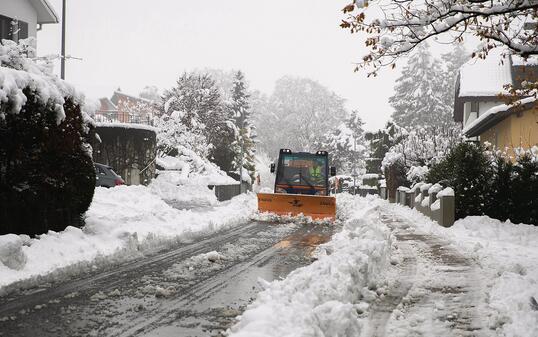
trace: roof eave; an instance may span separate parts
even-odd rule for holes
[[[59,23],[59,17],[52,6],[48,2],[47,0],[30,0],[36,10],[37,14],[37,24],[54,24]]]

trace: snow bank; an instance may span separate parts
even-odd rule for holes
[[[240,321],[231,329],[230,335],[235,337],[244,336],[353,336],[361,333],[369,304],[376,296],[375,288],[389,259],[391,240],[390,230],[379,220],[375,198],[360,198],[341,193],[338,198],[340,217],[348,218],[342,231],[334,236],[331,242],[322,246],[317,261],[310,265],[292,272],[286,279],[268,284],[266,288],[240,317]]]
[[[200,179],[195,179],[191,182],[192,179],[184,178],[181,171],[163,171],[150,183],[149,188],[152,192],[160,196],[166,201],[178,204],[206,206],[217,204],[217,199],[214,190],[209,189],[208,184],[197,185],[200,181]],[[215,180],[208,179],[212,182],[215,182]]]
[[[193,185],[229,185],[238,184],[240,183],[229,176],[216,165],[201,157],[193,151],[186,149],[182,149],[182,154],[178,157],[165,156],[157,158],[156,163],[167,171],[160,171],[159,174],[166,173],[169,171],[176,171],[176,173],[171,173],[174,177],[170,178],[178,184]]]
[[[105,264],[135,257],[149,249],[174,244],[182,237],[215,230],[224,227],[246,222],[256,208],[256,202],[253,195],[242,195],[230,201],[200,212],[176,209],[170,206],[148,188],[143,186],[120,186],[112,189],[96,188],[94,199],[86,215],[86,226],[82,229],[70,227],[61,232],[50,231],[34,239],[23,236],[9,235],[0,236],[0,288],[20,280],[26,280],[30,285],[34,282],[39,283],[39,276],[47,275],[54,280],[101,263]]]

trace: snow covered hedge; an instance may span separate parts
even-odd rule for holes
[[[486,215],[504,221],[509,219],[514,223],[524,223],[538,225],[538,163],[538,148],[520,153],[513,163],[507,158],[499,154],[490,154],[485,148],[469,143],[461,143],[452,150],[444,160],[432,167],[427,175],[427,182],[434,183],[441,181],[445,184],[454,188],[456,197],[456,218],[462,218],[473,215]]]
[[[80,217],[88,208],[92,199],[95,182],[95,174],[88,140],[90,128],[81,109],[84,98],[73,87],[57,78],[46,65],[40,66],[26,56],[32,51],[31,42],[25,41],[20,44],[4,40],[0,48],[0,206],[0,234],[11,233],[37,234],[53,230],[63,230],[69,225],[80,224]]]

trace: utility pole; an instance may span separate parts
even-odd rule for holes
[[[242,176],[243,174],[243,141],[241,136],[240,141],[240,168],[239,172],[240,176],[240,194],[244,193],[243,192]]]
[[[61,49],[61,53],[60,57],[61,61],[61,79],[65,81],[65,61],[66,57],[65,50],[65,42],[66,38],[65,34],[66,30],[66,0],[62,0],[62,34]]]

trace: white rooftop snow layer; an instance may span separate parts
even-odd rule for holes
[[[515,106],[515,105],[500,104],[489,109],[477,118],[470,123],[466,125],[462,132],[465,134],[491,116],[506,111],[511,108]],[[515,104],[522,104],[520,105],[531,103],[536,101],[537,97],[527,97],[516,102]]]
[[[460,82],[459,97],[494,96],[501,94],[507,91],[502,87],[507,84],[512,84],[511,66],[509,57],[503,58],[501,54],[502,50],[493,49],[485,59],[473,59],[469,61],[460,68]]]
[[[110,189],[96,188],[92,204],[86,214],[86,226],[82,228],[69,227],[61,232],[50,231],[33,239],[24,235],[4,235],[0,237],[0,295],[5,286],[17,281],[24,280],[30,285],[46,282],[47,278],[59,279],[97,264],[105,264],[115,261],[132,259],[146,249],[177,244],[177,239],[185,235],[190,236],[216,230],[223,227],[236,225],[246,222],[256,209],[256,200],[253,195],[242,195],[231,200],[206,209],[202,212],[191,210],[179,210],[170,206],[148,188],[143,186],[120,186]]]

